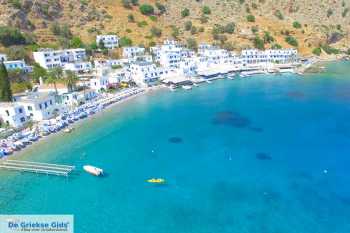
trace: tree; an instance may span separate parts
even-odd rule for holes
[[[131,23],[135,22],[135,19],[133,14],[130,14],[126,17],[128,18],[128,22],[133,22]]]
[[[30,74],[31,78],[33,81],[34,82],[39,83],[40,78],[45,79],[47,76],[47,71],[37,63],[34,63],[33,67],[33,71]]]
[[[192,22],[190,21],[186,21],[185,24],[185,29],[186,31],[190,31],[192,27]]]
[[[270,43],[275,41],[273,40],[275,40],[273,36],[271,36],[269,32],[265,31],[264,34],[263,39],[265,44],[266,43]]]
[[[49,84],[53,84],[56,94],[58,93],[56,84],[62,77],[63,71],[61,67],[56,67],[49,70],[46,80],[44,81]]]
[[[123,37],[121,37],[119,41],[119,46],[122,47],[131,46],[133,42],[132,41],[131,39],[125,36]]]
[[[67,70],[66,72],[65,70],[65,74],[64,81],[67,87],[68,91],[69,92],[73,91],[75,89],[76,83],[77,83],[79,79],[77,75],[72,71]]]
[[[160,14],[164,14],[166,12],[166,8],[165,5],[161,4],[160,2],[156,2],[155,4],[160,13]]]
[[[208,15],[211,14],[211,9],[207,6],[203,6],[202,11],[202,12],[204,15]]]
[[[190,15],[190,10],[187,8],[183,9],[181,12],[181,16],[184,18]]]
[[[26,38],[19,29],[5,26],[1,26],[0,29],[0,44],[1,42],[4,46],[19,45],[23,45],[28,44]]]
[[[258,36],[257,35],[254,39],[254,44],[255,48],[262,50],[264,49],[264,41]]]
[[[197,41],[193,38],[188,38],[186,41],[187,48],[189,49],[196,50],[198,47]]]
[[[139,8],[140,12],[145,15],[150,15],[154,14],[154,7],[152,5],[146,4],[142,4]]]
[[[255,16],[253,15],[247,15],[246,18],[248,22],[255,22]]]
[[[291,45],[295,47],[299,46],[298,45],[298,41],[292,36],[287,36],[285,39],[286,42]]]
[[[303,26],[297,21],[294,21],[293,23],[293,27],[297,29],[299,29]]]
[[[314,48],[312,51],[313,54],[319,56],[321,55],[321,51],[322,52],[320,47],[316,47],[318,48]]]
[[[85,46],[84,44],[79,37],[76,36],[74,37],[70,40],[70,45],[69,43],[70,48],[81,48]]]
[[[228,23],[225,27],[224,29],[225,33],[233,34],[235,30],[235,23]]]
[[[11,86],[9,78],[8,73],[5,66],[2,61],[2,63],[0,65],[0,101],[4,101],[7,102],[12,101],[12,95]]]

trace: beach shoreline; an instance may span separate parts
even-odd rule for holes
[[[112,110],[116,107],[125,104],[134,99],[138,97],[159,91],[165,89],[165,87],[160,85],[161,86],[152,87],[144,90],[136,94],[130,96],[126,98],[108,105],[103,109],[92,116],[80,120],[69,125],[70,128],[77,130],[81,127],[87,123],[87,121],[95,120],[103,116],[103,114]],[[56,139],[68,134],[68,133],[63,130],[58,131],[60,132],[53,133],[42,138],[19,151],[15,151],[11,154],[7,156],[0,158],[0,162],[6,160],[10,158],[21,159],[26,156],[32,151],[36,149],[42,145],[56,138]]]

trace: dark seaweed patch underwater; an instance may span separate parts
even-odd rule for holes
[[[179,144],[183,142],[183,139],[180,137],[172,137],[167,140],[171,143],[178,144]]]
[[[249,118],[243,116],[236,112],[227,111],[223,111],[221,112],[217,112],[212,120],[212,123],[215,125],[224,125],[231,126],[237,128],[245,128],[249,126],[250,126],[251,122]]]
[[[256,158],[260,160],[271,160],[272,158],[269,154],[261,152],[260,152],[256,154]]]

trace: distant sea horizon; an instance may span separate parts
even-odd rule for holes
[[[272,75],[261,75],[231,80],[220,80],[194,88],[190,91],[180,89],[172,92],[165,89],[145,94],[113,107],[79,124],[72,133],[51,136],[16,157],[20,159],[74,165],[78,170],[69,178],[11,172],[0,170],[0,214],[73,214],[75,219],[75,232],[80,233],[140,232],[145,233],[211,233],[216,232],[239,233],[249,232],[260,233],[339,233],[350,232],[350,156],[350,62],[332,62],[326,64],[326,72],[302,76],[294,74]],[[107,176],[99,178],[83,172],[82,165],[90,164],[104,169]],[[145,182],[151,178],[165,178],[166,185],[156,185]]]

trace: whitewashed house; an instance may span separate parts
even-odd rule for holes
[[[78,73],[90,72],[93,68],[91,62],[85,62],[83,61],[81,62],[65,63],[63,67],[64,70],[69,70]]]
[[[286,63],[295,62],[297,59],[297,50],[293,49],[289,49],[263,50],[265,51],[254,49],[245,49],[247,50],[242,50],[241,54],[242,60],[243,58],[244,63],[249,64],[270,63]]]
[[[96,98],[97,96],[97,94],[95,90],[90,89],[86,89],[78,92],[75,92],[65,93],[61,95],[61,101],[64,106],[68,107],[72,107],[81,105],[87,102]]]
[[[195,55],[194,51],[184,48],[181,44],[176,41],[172,40],[166,40],[162,45],[153,47],[152,46],[151,51],[155,58],[155,61],[160,63],[160,65],[166,68],[179,68],[181,60],[185,58],[191,57]]]
[[[16,128],[21,127],[28,121],[25,110],[23,106],[18,104],[19,103],[3,102],[5,103],[0,103],[0,117],[2,122],[9,126],[14,127]]]
[[[130,65],[130,78],[138,85],[142,87],[148,87],[156,85],[158,83],[159,79],[163,72],[161,68],[157,67],[155,64],[146,62],[137,62]]]
[[[95,61],[94,59],[94,64],[95,68],[106,68],[119,67],[119,66],[121,67],[128,63],[128,59],[96,59]]]
[[[132,58],[137,56],[141,56],[145,54],[145,48],[141,47],[138,47],[135,46],[131,47],[124,47],[123,50],[123,57],[126,58]]]
[[[97,70],[96,68],[96,73],[94,77],[90,79],[90,88],[96,91],[107,90],[109,84],[108,80],[109,78],[108,76],[109,72],[109,68],[98,68]]]
[[[49,93],[30,93],[30,94],[23,96],[16,100],[16,104],[23,106],[24,109],[27,116],[28,117],[35,121],[37,121],[46,120],[51,118],[54,117],[59,110],[60,106],[57,105],[55,100],[55,96]]]
[[[57,50],[49,49],[42,49],[37,52],[33,52],[33,56],[36,63],[37,62],[41,66],[46,69],[50,69],[52,68],[59,67],[64,68],[65,65],[71,63],[81,62],[85,60],[87,58],[85,49],[81,49],[80,48],[76,49]]]
[[[8,71],[16,70],[20,70],[24,72],[30,72],[32,71],[32,67],[27,65],[26,64],[24,60],[14,60],[10,61],[6,60],[8,61],[3,61],[3,62],[5,66]]]
[[[97,35],[96,40],[97,45],[101,45],[99,44],[103,43],[104,47],[108,49],[113,49],[118,47],[119,45],[119,38],[115,35]]]

